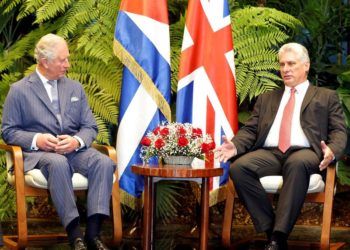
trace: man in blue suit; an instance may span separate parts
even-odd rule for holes
[[[116,167],[111,159],[90,147],[98,132],[97,126],[83,89],[80,83],[69,79],[65,75],[69,67],[69,52],[66,40],[54,34],[49,34],[42,37],[36,45],[34,53],[37,64],[35,72],[13,84],[6,99],[3,111],[2,128],[3,139],[9,144],[22,146],[25,171],[35,168],[40,169],[48,181],[48,186],[53,203],[67,232],[70,243],[74,249],[107,249],[100,239],[99,234],[103,219],[109,215],[110,211],[109,207],[113,181],[113,174]],[[78,172],[87,177],[89,185],[87,200],[87,225],[84,240],[79,225],[79,216],[74,195],[71,178],[74,172]]]

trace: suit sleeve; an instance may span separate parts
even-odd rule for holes
[[[23,126],[22,117],[23,119],[23,110],[20,103],[21,99],[22,92],[17,88],[20,86],[11,86],[10,90],[6,98],[3,109],[2,124],[2,136],[5,142],[13,145],[17,145],[28,151],[30,150],[34,135],[37,133],[35,132],[26,130]]]
[[[347,142],[347,133],[345,121],[342,109],[337,93],[333,90],[329,100],[329,104],[328,127],[328,137],[326,143],[330,148],[338,161],[340,159],[346,146]]]
[[[87,101],[87,98],[85,93],[82,87],[81,88],[81,103],[80,122],[80,127],[78,131],[75,135],[82,139],[84,142],[86,147],[90,147],[90,146],[95,139],[97,135],[98,131],[98,128],[95,119]]]

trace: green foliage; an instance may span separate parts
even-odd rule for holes
[[[342,64],[341,54],[346,54],[345,50],[342,46],[342,42],[347,42],[349,33],[350,15],[350,6],[342,0],[279,0],[268,1],[268,6],[275,7],[282,11],[289,13],[297,18],[303,23],[304,27],[303,32],[298,36],[295,39],[305,45],[309,51],[311,62],[309,77],[314,84],[335,88],[338,86],[335,75],[327,71],[335,64]]]
[[[236,67],[236,86],[240,104],[247,98],[251,100],[262,93],[279,87],[278,83],[280,80],[276,73],[279,68],[277,53],[277,49],[291,37],[291,35],[301,27],[301,23],[296,19],[289,15],[274,9],[257,7],[248,7],[243,9],[237,9],[231,13],[232,27],[234,34],[235,63]]]
[[[185,190],[182,186],[183,183],[180,181],[161,181],[156,184],[157,185],[156,192],[157,201],[156,212],[156,217],[162,220],[163,223],[169,223],[173,217],[177,215],[177,207],[181,205],[178,200],[181,196],[181,191]]]
[[[338,163],[338,167],[337,176],[340,184],[343,185],[350,185],[350,173],[348,169],[348,167],[344,161],[339,161]]]
[[[0,221],[4,219],[4,218],[8,218],[14,216],[16,211],[15,196],[14,191],[11,186],[10,187],[7,183],[7,172],[5,168],[0,167]],[[6,166],[6,162],[5,153],[1,151],[0,156],[0,166]]]

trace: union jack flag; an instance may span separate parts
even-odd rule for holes
[[[232,35],[229,8],[227,0],[217,0],[213,1],[205,0],[190,0],[188,4],[181,56],[176,107],[176,118],[178,122],[188,122],[202,128],[203,132],[213,135],[216,145],[222,144],[222,136],[225,135],[229,138],[233,137],[238,128],[237,106],[235,84],[235,76],[233,42]],[[228,178],[228,172],[229,164],[221,164],[224,169],[224,176],[213,178],[210,183],[212,192],[211,193],[210,204],[212,205],[224,198],[220,196],[219,187],[226,182]],[[202,164],[219,166],[220,162],[212,157],[210,161]]]
[[[170,42],[167,3],[167,0],[122,0],[115,29],[114,52],[124,65],[122,88],[121,93],[119,123],[117,138],[117,152],[120,188],[123,190],[121,197],[123,202],[133,208],[138,205],[134,198],[141,198],[144,185],[143,178],[132,173],[131,168],[132,164],[138,164],[142,163],[140,156],[140,141],[147,131],[152,130],[161,122],[171,119],[170,102]]]

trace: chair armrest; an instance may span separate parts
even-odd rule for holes
[[[332,163],[334,164],[330,164],[327,168],[325,191],[326,195],[328,193],[332,193],[334,196],[334,191],[336,180],[336,163]]]
[[[15,176],[21,177],[22,176],[23,178],[24,173],[23,156],[21,147],[13,145],[9,145],[1,143],[0,144],[0,150],[4,150],[5,151],[11,155],[11,159],[13,164],[14,172]]]
[[[104,145],[94,143],[93,142],[92,147],[96,149],[102,153],[107,155],[108,156],[117,164],[117,156],[116,149],[114,147],[110,146]]]

